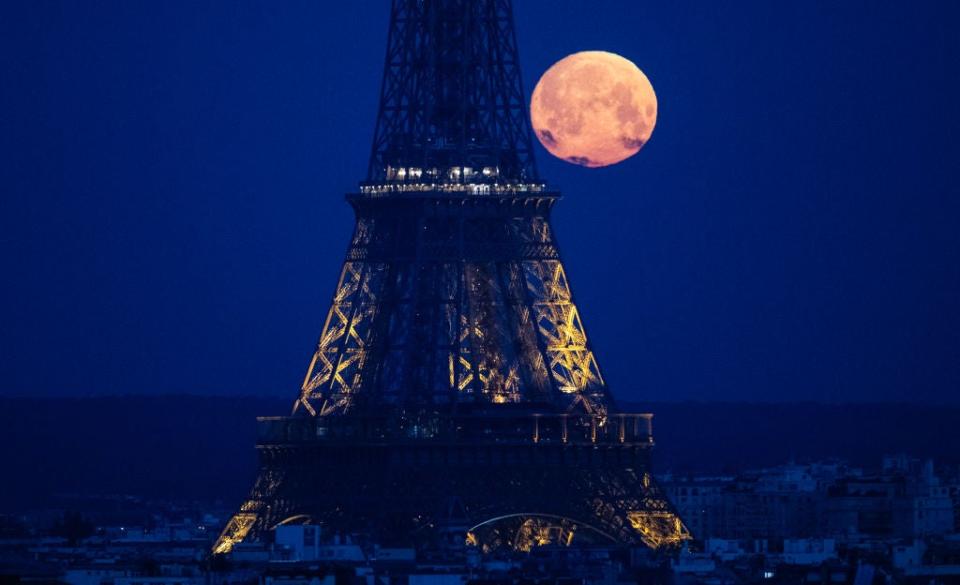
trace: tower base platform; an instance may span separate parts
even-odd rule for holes
[[[267,540],[275,526],[292,523],[316,524],[333,533],[365,535],[383,545],[474,545],[486,552],[507,548],[522,550],[545,544],[599,543],[661,547],[679,544],[690,536],[648,470],[651,449],[650,414],[616,414],[607,416],[516,412],[507,414],[496,412],[409,418],[360,416],[324,418],[292,417],[258,419],[260,471],[250,496],[224,530],[213,552],[228,553],[236,543],[248,539]]]

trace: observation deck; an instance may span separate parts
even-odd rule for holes
[[[258,417],[258,446],[273,446],[303,444],[342,444],[392,445],[403,444],[537,446],[563,445],[596,446],[612,446],[619,445],[648,448],[653,446],[652,413],[626,413],[603,416],[587,414],[500,413],[487,411],[475,414],[444,416],[438,415],[404,418],[370,415],[355,415],[347,417]]]
[[[482,196],[486,195],[503,196],[558,195],[555,191],[551,191],[546,183],[538,181],[511,180],[501,176],[500,169],[493,167],[486,167],[479,169],[463,166],[455,166],[443,170],[435,168],[425,169],[417,167],[387,167],[384,179],[361,182],[359,195],[369,197],[383,197],[401,194],[438,194]]]

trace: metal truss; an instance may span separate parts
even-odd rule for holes
[[[513,23],[511,0],[393,0],[379,110],[367,181],[398,180],[392,169],[405,169],[402,179],[421,178],[421,173],[450,178],[466,179],[472,169],[491,169],[486,176],[504,182],[534,181],[537,176]],[[416,177],[410,177],[407,169],[417,168]]]
[[[591,350],[549,224],[550,204],[531,205],[529,199],[470,204],[450,204],[438,218],[436,201],[422,198],[379,205],[359,205],[356,229],[317,348],[311,360],[295,408],[319,416],[343,413],[360,404],[397,404],[413,410],[454,403],[548,403],[564,410],[580,405],[588,412],[605,414],[609,398],[596,358]]]

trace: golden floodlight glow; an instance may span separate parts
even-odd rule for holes
[[[618,163],[636,154],[650,138],[657,119],[657,99],[652,86],[645,74],[630,61],[618,55],[602,51],[587,51],[573,54],[559,61],[543,74],[532,95],[530,109],[532,126],[538,139],[551,154],[569,162],[588,167],[602,167]]]

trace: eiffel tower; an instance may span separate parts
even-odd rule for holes
[[[379,542],[430,543],[447,537],[487,551],[505,547],[522,550],[546,543],[600,542],[659,547],[676,545],[690,536],[650,473],[651,415],[618,411],[586,336],[560,256],[549,214],[561,196],[539,180],[521,78],[510,0],[393,0],[379,111],[367,178],[346,199],[355,212],[356,224],[326,320],[290,417],[258,418],[259,474],[250,495],[224,529],[213,550],[223,554],[245,539],[268,539],[276,525],[311,522],[334,532],[368,534]],[[445,530],[452,501],[459,511],[460,529]]]

